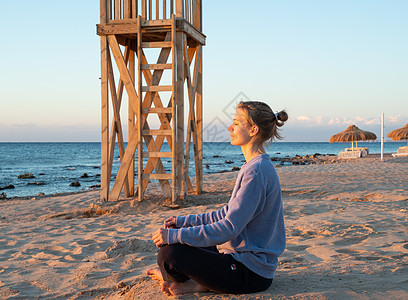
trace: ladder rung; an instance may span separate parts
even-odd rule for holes
[[[142,174],[142,179],[148,179],[169,180],[173,179],[173,175],[171,174],[165,173],[167,174]]]
[[[170,85],[164,85],[162,86],[143,86],[142,88],[142,92],[153,92],[168,91],[172,91],[172,86]]]
[[[154,136],[161,135],[172,135],[172,130],[168,130],[161,129],[157,130],[142,130],[142,135],[148,135],[146,136],[152,135],[156,135]]]
[[[143,157],[164,157],[171,158],[173,154],[172,152],[149,152],[145,151],[147,152],[143,152]]]
[[[159,70],[168,69],[172,69],[172,64],[142,64],[141,67],[142,70]]]
[[[157,114],[164,113],[171,113],[173,112],[173,108],[171,107],[164,107],[160,108],[142,108],[142,113],[159,113]]]
[[[170,41],[166,41],[162,42],[142,42],[141,45],[142,48],[171,48],[172,46],[172,42]]]

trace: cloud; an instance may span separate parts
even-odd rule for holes
[[[296,142],[328,142],[331,136],[346,129],[350,125],[354,124],[363,130],[369,131],[375,133],[379,139],[381,135],[381,118],[365,117],[360,116],[350,117],[328,117],[320,115],[318,116],[313,116],[301,115],[301,116],[290,118],[281,129],[281,132],[285,138],[283,141]],[[385,137],[391,130],[402,127],[407,123],[408,117],[398,115],[396,116],[386,116],[384,121],[385,129]]]
[[[402,123],[404,125],[408,122],[408,118],[406,116],[396,115],[397,116],[392,116],[388,118],[386,118],[389,122],[393,124],[397,124]]]
[[[357,126],[374,125],[381,125],[381,118],[379,117],[377,118],[357,116],[353,117],[326,117],[321,115],[313,117],[304,115],[302,115],[295,118],[291,123],[293,124],[305,126],[332,126],[336,127],[340,125],[349,125],[353,124]],[[401,124],[405,125],[405,123],[408,118],[399,115],[395,116],[385,117],[384,124]]]
[[[307,122],[312,120],[312,118],[308,116],[299,116],[295,118],[297,119],[295,120],[302,121],[307,121]]]

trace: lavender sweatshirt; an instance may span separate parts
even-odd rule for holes
[[[177,217],[177,229],[169,229],[168,240],[169,244],[179,243],[199,247],[217,246],[218,252],[226,254],[230,254],[252,271],[265,278],[273,278],[278,264],[278,256],[284,251],[286,243],[280,183],[275,169],[268,155],[264,154],[255,157],[243,165],[238,174],[232,194],[228,204],[219,210],[208,213]]]

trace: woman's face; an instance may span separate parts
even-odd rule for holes
[[[244,113],[242,109],[238,108],[234,116],[233,123],[227,128],[230,132],[230,136],[231,144],[233,145],[242,146],[248,144],[252,139],[253,135],[251,131],[251,125],[247,122],[245,113]]]

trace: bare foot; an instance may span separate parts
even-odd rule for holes
[[[190,279],[184,282],[171,282],[163,281],[161,284],[162,291],[168,296],[180,295],[183,294],[199,292],[204,292],[209,291],[209,289],[205,287]]]
[[[171,284],[172,283],[166,282],[168,281],[164,281],[160,283],[161,287],[161,290],[169,297],[173,296],[172,295],[169,289],[169,288]]]
[[[159,281],[157,282],[162,283],[164,280],[161,272],[160,269],[156,268],[157,269],[151,269],[147,270],[146,274],[152,278],[154,280]]]

